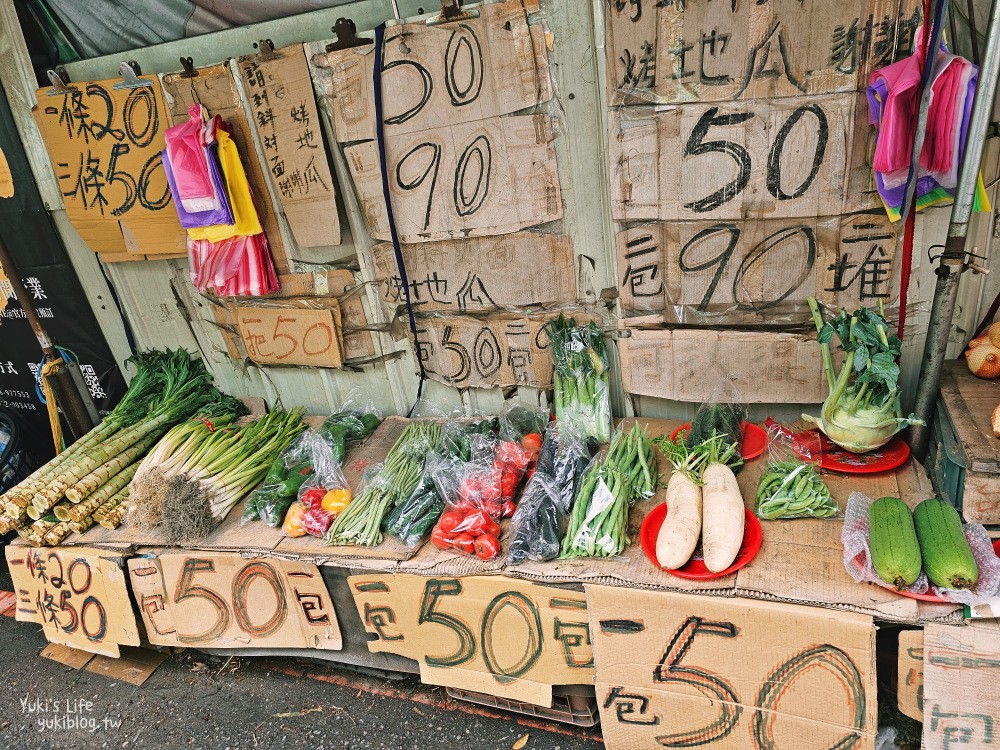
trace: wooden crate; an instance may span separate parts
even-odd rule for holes
[[[946,412],[940,427],[954,434],[955,458],[949,458],[940,440],[936,463],[942,464],[934,473],[940,477],[945,469],[955,469],[950,464],[956,463],[964,467],[964,479],[958,483],[953,500],[960,509],[966,521],[984,524],[1000,524],[1000,440],[993,435],[990,423],[991,412],[1000,401],[1000,380],[985,380],[977,378],[969,372],[964,361],[947,362],[942,377],[940,402]],[[942,462],[950,462],[945,467]]]

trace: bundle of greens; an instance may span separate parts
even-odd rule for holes
[[[412,422],[405,429],[387,455],[384,463],[370,472],[371,478],[366,488],[352,500],[346,509],[336,519],[327,531],[326,542],[332,545],[349,545],[376,546],[382,542],[381,525],[390,508],[402,502],[411,496],[421,479],[425,458],[429,453],[441,450],[443,439],[442,427],[434,423]]]
[[[636,423],[629,432],[617,432],[603,461],[595,461],[583,479],[570,516],[567,532],[563,539],[560,557],[607,557],[620,554],[630,543],[627,533],[628,512],[630,504],[639,498],[651,496],[655,491],[658,481],[655,456],[645,430]]]
[[[901,352],[901,340],[888,328],[883,311],[861,308],[851,315],[844,309],[832,320],[826,323],[815,299],[810,297],[808,301],[817,328],[829,390],[819,418],[804,414],[803,419],[816,425],[834,443],[850,452],[865,453],[876,449],[887,443],[897,432],[909,425],[924,423],[911,415],[903,418],[900,403],[900,393],[897,383],[900,371],[897,362]],[[835,370],[830,344],[835,335],[839,341],[839,348],[847,355],[839,372]]]
[[[56,544],[75,530],[70,524],[83,527],[90,517],[77,510],[72,517],[82,520],[62,521],[49,512],[66,497],[60,515],[70,518],[69,505],[82,505],[91,509],[95,498],[109,500],[124,486],[135,472],[137,463],[167,430],[205,406],[222,399],[203,363],[184,351],[153,351],[137,354],[128,361],[136,369],[128,391],[116,408],[94,429],[0,498],[0,532],[17,528],[23,538],[34,544]],[[38,524],[28,525],[29,519],[38,520]]]
[[[600,327],[593,322],[578,326],[574,319],[561,314],[544,327],[549,340],[554,369],[555,408],[557,420],[571,424],[584,436],[594,438],[600,442],[607,442],[610,438],[612,424],[609,391],[608,353]]]
[[[168,540],[172,543],[196,540],[203,537],[218,525],[232,507],[263,479],[274,460],[304,428],[301,408],[290,411],[276,410],[243,426],[236,426],[236,414],[221,404],[170,431],[140,466],[130,486],[130,522],[142,528],[163,527]]]

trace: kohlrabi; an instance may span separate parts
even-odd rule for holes
[[[898,384],[899,368],[897,361],[901,351],[901,342],[897,335],[891,332],[882,314],[872,309],[861,308],[851,315],[843,308],[837,317],[825,323],[816,300],[811,297],[808,301],[817,328],[829,390],[819,418],[803,414],[803,419],[816,425],[834,443],[848,451],[862,453],[874,450],[885,444],[899,431],[910,424],[924,424],[913,416],[902,417]],[[846,355],[839,373],[835,371],[830,344],[835,335],[839,341],[839,347]]]

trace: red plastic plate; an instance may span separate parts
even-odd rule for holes
[[[893,591],[903,597],[929,602],[950,604],[954,602],[948,602],[935,594],[931,593],[920,594],[903,591],[899,591],[889,588]],[[993,548],[998,557],[1000,557],[1000,539],[993,542]]]
[[[820,435],[822,455],[821,468],[831,471],[848,474],[869,474],[891,471],[906,463],[910,455],[909,445],[897,434],[887,444],[876,450],[863,454],[856,454],[842,449],[824,436]]]
[[[660,503],[644,519],[640,532],[641,545],[647,557],[655,566],[668,573],[682,578],[696,580],[709,580],[723,577],[732,573],[747,565],[756,555],[762,546],[763,534],[760,522],[749,509],[745,509],[746,519],[744,537],[739,553],[730,567],[718,573],[714,573],[708,570],[702,558],[696,555],[685,566],[671,571],[658,565],[656,558],[656,543],[659,531],[666,517],[666,503]]]
[[[767,433],[764,429],[755,424],[743,421],[741,425],[742,429],[742,439],[740,451],[744,460],[749,461],[762,455],[767,445],[768,438]],[[678,428],[670,435],[670,439],[674,440],[683,432],[691,429],[691,422]]]

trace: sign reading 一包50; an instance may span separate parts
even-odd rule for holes
[[[140,642],[136,621],[132,611],[121,558],[113,553],[85,547],[61,548],[38,548],[11,544],[5,551],[16,595],[16,620],[41,624],[47,639],[51,642],[90,652],[116,657],[120,655],[119,645],[139,646]]]
[[[596,665],[596,688],[605,742],[609,750],[642,750],[666,747],[702,747],[717,750],[775,750],[787,748],[845,748],[871,750],[877,730],[875,632],[871,618],[849,613],[746,599],[725,599],[587,585],[586,590]]]
[[[360,615],[368,632],[377,638],[369,642],[370,651],[395,653],[419,661],[422,680],[426,683],[471,690],[541,705],[552,705],[552,685],[591,684],[594,672],[586,603],[583,593],[496,576],[428,577],[405,574],[370,574],[349,577],[349,583]]]
[[[51,96],[47,88],[36,91],[38,103],[34,114],[60,186],[68,218],[93,251],[105,254],[125,253],[146,254],[182,254],[186,252],[186,238],[173,205],[161,158],[165,145],[164,130],[172,125],[159,85],[153,78],[146,78],[153,85],[131,89],[115,89],[116,80],[73,83],[67,92]]]
[[[341,650],[342,639],[332,601],[318,568],[312,564],[280,560],[247,560],[234,553],[184,551],[163,553],[156,557],[131,558],[128,562],[133,591],[151,644],[171,646],[197,646],[217,648],[275,647]]]

